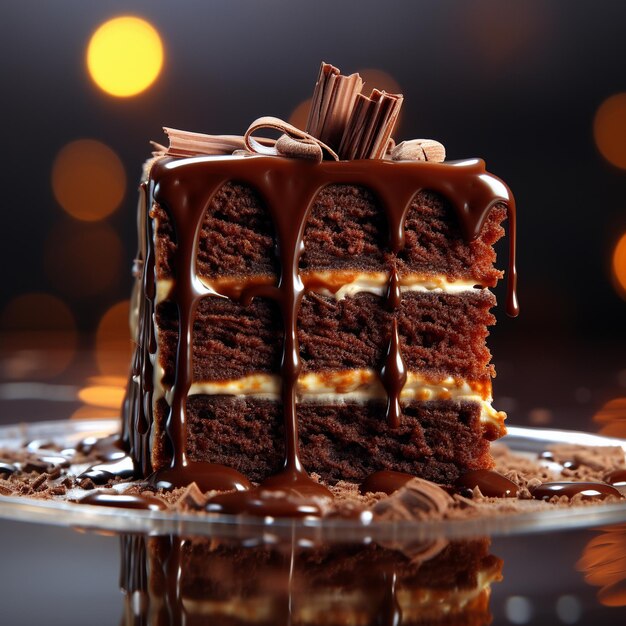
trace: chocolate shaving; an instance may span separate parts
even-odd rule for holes
[[[195,482],[193,482],[186,487],[174,504],[175,509],[190,509],[199,511],[204,509],[208,499]]]
[[[39,475],[30,485],[31,489],[34,491],[39,491],[43,488],[45,488],[45,484],[48,478],[48,475],[44,473],[44,474]]]
[[[169,140],[169,145],[166,152],[167,156],[191,156],[199,154],[208,155],[224,155],[231,154],[236,150],[244,149],[244,144],[241,136],[223,135],[210,135],[175,129],[164,127],[163,129]]]
[[[313,95],[306,128],[306,132],[323,142],[337,151],[339,147],[357,96],[361,91],[363,85],[363,81],[358,73],[347,76],[341,75],[339,69],[327,63],[322,63]]]
[[[372,509],[375,519],[393,521],[398,520],[417,520],[438,518],[443,516],[453,503],[453,499],[439,486],[429,481],[418,478],[413,478],[403,487],[395,492],[387,498],[376,503]]]
[[[349,160],[358,159],[382,159],[386,154],[391,136],[397,120],[403,101],[403,96],[399,94],[390,94],[374,89],[369,97],[362,94],[358,94],[341,142],[339,153],[341,159]]]

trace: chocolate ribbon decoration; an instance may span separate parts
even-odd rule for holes
[[[279,118],[270,116],[264,116],[254,121],[247,130],[244,136],[244,142],[247,149],[251,152],[262,155],[312,159],[319,163],[323,161],[325,154],[338,162],[339,157],[328,145],[311,135],[284,121]],[[254,138],[253,134],[261,129],[272,129],[283,133],[273,146],[267,145],[267,139],[265,144]]]
[[[339,158],[335,151],[319,139],[276,117],[264,116],[254,121],[247,130],[244,136],[228,135],[210,135],[178,130],[170,128],[163,128],[169,140],[169,147],[165,147],[153,142],[153,157],[163,156],[188,157],[203,155],[256,154],[267,156],[277,156],[310,159],[320,163],[326,156],[338,162]],[[435,140],[419,139],[404,141],[396,146],[390,138],[384,159],[398,160],[441,162],[445,161],[445,147]],[[284,133],[276,140],[265,138],[256,138],[252,135],[262,129],[271,129]]]

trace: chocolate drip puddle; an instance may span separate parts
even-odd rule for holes
[[[548,461],[543,454],[535,458],[509,451],[503,444],[494,446],[495,471],[469,472],[459,480],[457,488],[446,490],[433,483],[398,472],[378,472],[370,476],[361,484],[341,482],[329,487],[316,483],[322,493],[332,492],[333,499],[307,489],[309,480],[288,490],[268,489],[261,485],[241,491],[218,492],[204,488],[194,483],[185,488],[159,489],[144,480],[127,481],[124,457],[106,465],[111,471],[115,462],[120,464],[119,475],[112,471],[95,477],[102,483],[97,485],[83,469],[95,465],[114,454],[110,440],[71,449],[21,449],[0,451],[0,495],[75,502],[79,505],[102,506],[150,511],[193,513],[210,517],[215,514],[246,515],[265,517],[314,517],[395,521],[459,520],[619,502],[622,498],[621,483],[626,471],[626,462],[622,448],[590,449],[568,445],[551,447]],[[574,456],[577,460],[577,470],[566,467]],[[8,465],[13,471],[1,469]]]

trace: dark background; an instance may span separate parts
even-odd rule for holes
[[[480,156],[514,191],[519,211],[520,318],[510,321],[500,306],[490,342],[499,376],[495,383],[496,407],[507,410],[515,423],[591,427],[591,418],[609,401],[626,396],[626,304],[611,273],[611,257],[617,241],[626,231],[626,172],[604,160],[594,141],[593,124],[596,111],[609,96],[626,91],[626,3],[620,0],[596,2],[471,0],[435,0],[410,2],[237,0],[86,3],[80,0],[3,3],[0,76],[3,141],[0,326],[3,333],[0,403],[0,421],[63,416],[76,408],[74,387],[107,386],[108,400],[86,404],[114,412],[116,395],[110,388],[122,385],[126,355],[104,368],[94,336],[105,313],[129,298],[130,267],[135,250],[136,182],[151,139],[162,140],[161,125],[205,132],[242,134],[253,119],[268,114],[288,119],[298,104],[310,96],[321,59],[333,63],[346,73],[371,68],[388,73],[399,85],[406,99],[396,138],[431,137],[444,142],[450,159]],[[91,34],[106,20],[124,13],[144,18],[159,31],[165,48],[164,68],[155,83],[139,96],[117,99],[101,91],[89,78],[84,56]],[[100,222],[83,222],[68,216],[56,202],[50,185],[54,158],[69,141],[92,138],[107,144],[122,159],[127,181],[124,200],[115,212]],[[72,312],[71,328],[62,328],[72,349],[65,368],[48,366],[46,358],[58,364],[59,342],[49,345],[28,331],[51,326],[45,309],[16,321],[15,298],[35,292],[55,296]],[[30,379],[68,386],[56,409],[24,407],[30,393],[16,384]],[[67,241],[97,242],[72,252]],[[500,245],[500,265],[505,267],[506,247]],[[37,388],[43,402],[48,388]],[[497,291],[502,303],[504,282]]]

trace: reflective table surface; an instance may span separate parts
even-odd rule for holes
[[[2,555],[2,582],[0,592],[2,623],[16,625],[55,624],[299,624],[396,624],[431,623],[488,624],[491,615],[495,624],[624,624],[626,619],[626,525],[607,528],[451,542],[427,561],[420,562],[420,546],[345,544],[331,546],[249,543],[169,536],[113,535],[14,521],[0,521],[0,548]],[[445,622],[445,605],[464,592],[475,597],[480,583],[491,595],[481,606],[464,606],[452,621]],[[418,615],[431,616],[431,621],[417,621]]]
[[[58,525],[46,523],[45,515],[29,514],[28,519],[0,519],[0,625],[125,625],[340,624],[406,625],[411,624],[626,624],[626,518],[615,517],[581,529],[565,522],[546,531],[502,530],[489,536],[434,537],[344,535],[337,541],[321,541],[288,529],[281,533],[193,533],[193,529],[153,528],[145,533],[87,529],[77,521]],[[611,346],[599,356],[591,349],[579,349],[568,358],[533,345],[501,347],[496,353],[516,356],[497,360],[496,406],[509,412],[510,423],[522,426],[583,430],[626,438],[626,366],[621,351]],[[125,378],[99,372],[91,358],[79,356],[70,370],[54,379],[15,377],[10,373],[0,378],[0,424],[116,415]],[[0,362],[17,364],[0,354]],[[520,394],[520,379],[529,382]]]

